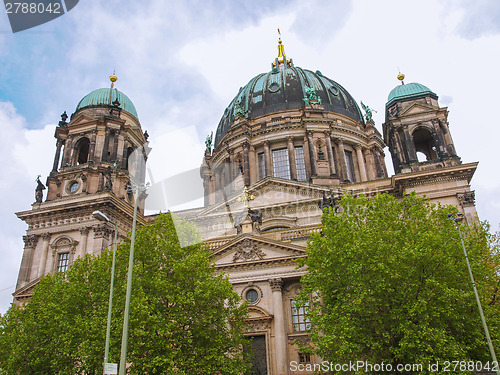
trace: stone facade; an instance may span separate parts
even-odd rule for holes
[[[318,364],[322,359],[301,353],[297,343],[308,344],[307,321],[303,309],[295,307],[293,302],[301,287],[300,278],[307,270],[298,268],[295,261],[306,256],[306,244],[312,233],[320,232],[322,208],[335,206],[335,201],[344,193],[372,196],[383,191],[400,198],[414,191],[434,201],[457,206],[470,222],[477,218],[470,182],[478,163],[463,164],[456,153],[448,126],[446,108],[439,107],[436,94],[416,86],[394,89],[387,106],[383,137],[377,130],[370,116],[364,121],[359,108],[344,88],[320,74],[295,68],[280,43],[281,55],[274,61],[271,73],[258,76],[242,89],[226,111],[217,130],[215,147],[208,141],[200,174],[205,193],[205,206],[176,213],[194,222],[213,252],[216,269],[228,275],[237,293],[250,304],[247,335],[251,337],[256,354],[253,367],[261,373],[276,375],[292,374],[290,362]],[[55,133],[57,141],[53,169],[46,181],[48,189],[45,201],[34,202],[31,209],[16,214],[28,224],[23,257],[14,299],[19,303],[29,297],[34,286],[45,274],[66,269],[73,260],[86,254],[98,254],[112,244],[114,226],[93,219],[92,212],[99,209],[118,225],[119,238],[131,229],[134,200],[126,188],[131,184],[144,181],[144,173],[137,175],[130,156],[136,149],[145,160],[148,152],[147,137],[132,110],[122,110],[112,99],[112,87],[109,101],[92,106],[78,107],[68,124],[64,116]],[[387,144],[397,174],[388,178],[384,157]],[[143,224],[154,221],[155,215],[144,217],[141,212],[138,218]],[[298,104],[291,99],[298,89],[304,91],[304,100],[300,91]],[[418,159],[418,152],[425,156],[425,160]]]

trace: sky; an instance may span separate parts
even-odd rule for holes
[[[472,182],[479,218],[489,221],[494,231],[500,230],[500,177],[496,154],[500,132],[498,108],[500,77],[496,72],[500,64],[500,3],[496,0],[424,0],[408,2],[394,0],[286,0],[198,0],[171,1],[159,0],[109,0],[105,1],[82,1],[65,15],[38,27],[13,34],[4,11],[0,10],[0,127],[4,146],[0,150],[0,194],[2,201],[0,212],[0,313],[4,313],[11,303],[23,250],[22,237],[28,227],[15,216],[15,212],[31,209],[38,174],[44,182],[52,166],[55,149],[54,129],[63,112],[73,113],[79,100],[94,89],[110,86],[108,78],[115,70],[118,79],[116,86],[135,103],[142,126],[150,135],[149,178],[158,181],[181,172],[199,167],[203,153],[205,136],[216,129],[224,110],[241,87],[253,77],[271,69],[271,63],[277,55],[277,28],[280,29],[287,56],[292,58],[296,66],[322,73],[345,87],[358,102],[363,102],[373,108],[376,126],[381,132],[387,95],[399,82],[396,78],[399,71],[406,75],[405,82],[418,82],[425,85],[438,95],[440,105],[448,107],[450,129],[457,151],[463,162],[480,161]],[[392,172],[390,153],[386,148],[386,164]]]

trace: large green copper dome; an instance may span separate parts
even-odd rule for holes
[[[236,119],[241,116],[250,119],[269,114],[289,110],[304,108],[310,102],[308,101],[312,96],[321,105],[323,110],[338,113],[349,117],[358,122],[363,122],[363,117],[357,104],[349,92],[336,82],[326,77],[319,71],[314,72],[294,66],[290,63],[287,67],[275,68],[269,72],[260,74],[250,80],[238,93],[226,109],[221,119],[216,132],[214,146],[215,148],[228,132]]]
[[[430,96],[436,99],[438,98],[437,95],[425,86],[419,83],[410,83],[396,86],[389,94],[387,103],[385,107],[388,107],[397,101],[402,101],[410,99],[415,99],[427,96]]]
[[[120,103],[120,108],[133,116],[138,119],[136,108],[132,102],[125,94],[118,90],[114,88],[102,88],[93,91],[81,99],[76,108],[75,112],[88,107],[96,107],[107,106],[111,105],[117,99]]]

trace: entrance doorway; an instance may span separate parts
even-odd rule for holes
[[[266,336],[264,335],[249,336],[249,347],[244,349],[251,351],[252,355],[251,362],[252,366],[250,374],[253,375],[268,375],[267,366]]]

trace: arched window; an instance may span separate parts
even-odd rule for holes
[[[129,166],[129,162],[130,158],[134,151],[134,148],[132,147],[128,147],[127,150],[126,165],[125,169],[127,169],[128,171]]]
[[[413,133],[413,140],[417,154],[419,162],[433,160],[438,159],[434,139],[431,133],[428,129],[424,128],[417,128]]]
[[[90,142],[88,138],[84,137],[85,138],[82,138],[76,143],[75,148],[75,163],[73,164],[79,165],[84,164],[88,162],[89,152],[89,148]]]

